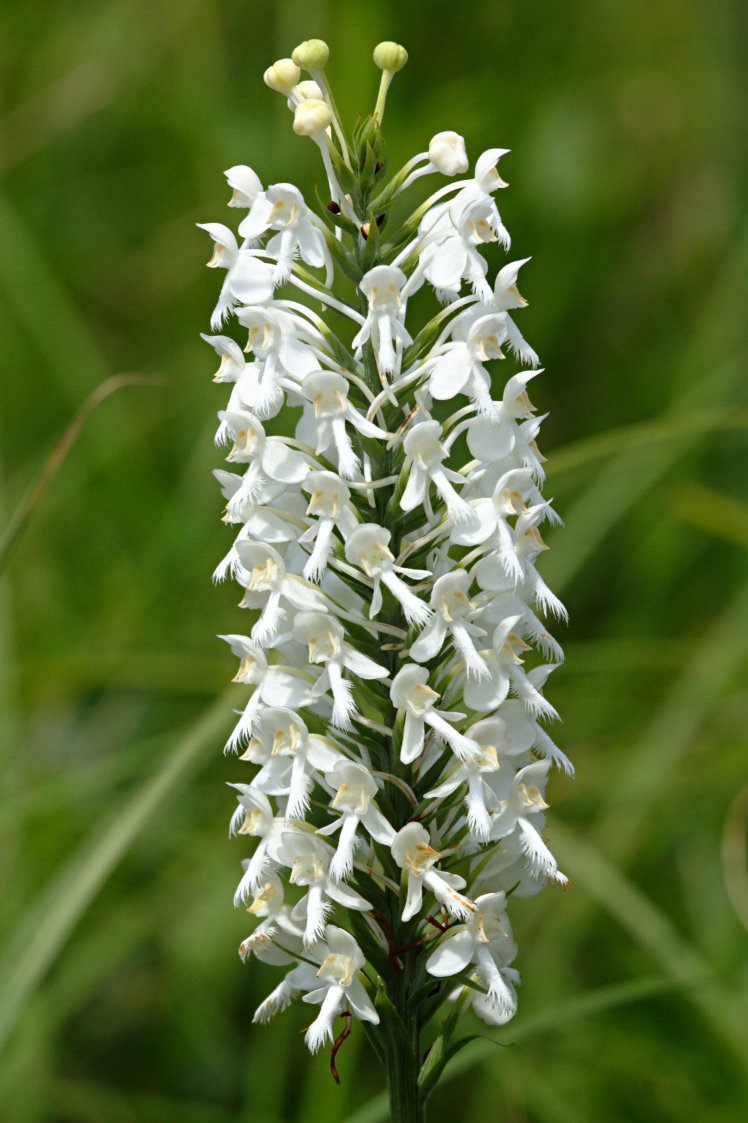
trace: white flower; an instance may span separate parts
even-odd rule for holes
[[[392,373],[397,366],[396,345],[409,345],[413,340],[402,322],[403,304],[401,293],[406,281],[405,275],[399,267],[379,265],[366,272],[358,287],[368,300],[369,311],[365,321],[352,343],[354,347],[360,349],[367,340],[371,338],[380,372],[384,374]]]
[[[475,900],[475,910],[464,925],[458,925],[450,930],[446,937],[426,962],[426,971],[437,977],[446,977],[463,972],[471,962],[476,965],[478,978],[487,989],[490,998],[500,1011],[510,1016],[516,1008],[516,994],[505,978],[502,970],[514,957],[517,947],[511,939],[511,928],[506,912],[506,898],[503,892],[483,894]]]
[[[325,940],[320,942],[320,953],[326,954],[316,975],[321,986],[302,996],[305,1002],[322,1004],[320,1013],[305,1033],[305,1041],[312,1052],[317,1052],[324,1042],[333,1040],[332,1023],[334,1018],[347,1003],[356,1016],[373,1024],[378,1024],[380,1019],[358,975],[365,962],[365,957],[355,939],[345,931],[333,925],[326,925]]]
[[[472,518],[471,507],[458,495],[453,486],[454,482],[464,483],[464,477],[442,465],[447,452],[440,442],[441,426],[437,420],[420,421],[407,432],[403,444],[404,451],[411,460],[412,466],[400,503],[403,510],[410,511],[424,502],[430,481],[445,502],[449,515],[457,522],[466,522]]]
[[[550,761],[539,761],[520,769],[515,776],[509,798],[502,802],[502,808],[493,820],[491,835],[493,839],[501,839],[514,832],[534,876],[551,878],[565,884],[568,879],[558,869],[557,862],[544,842],[532,818],[540,817],[548,806],[544,798],[544,790],[550,765]]]
[[[399,867],[405,871],[407,879],[407,896],[402,918],[406,922],[421,910],[424,886],[430,890],[451,915],[464,920],[468,918],[474,910],[474,903],[457,891],[465,886],[464,879],[456,875],[432,869],[441,856],[430,844],[428,833],[420,823],[411,822],[398,831],[391,844],[392,855]]]
[[[252,628],[252,639],[259,644],[267,644],[277,632],[281,622],[285,618],[284,600],[296,609],[327,611],[327,602],[323,595],[294,574],[287,574],[285,565],[279,553],[266,543],[238,541],[236,547],[240,562],[248,577],[245,594],[240,603],[240,607],[261,608],[261,615]]]
[[[257,239],[268,229],[279,231],[277,236],[268,243],[266,251],[277,259],[272,279],[276,284],[286,279],[290,272],[297,252],[308,265],[318,268],[324,267],[328,261],[328,254],[321,231],[313,222],[300,191],[291,184],[282,183],[273,185],[256,196],[249,213],[239,226],[239,235],[251,242]]]
[[[474,677],[487,677],[489,672],[485,662],[477,651],[472,637],[485,635],[485,631],[467,618],[476,611],[467,594],[472,579],[464,569],[456,569],[436,580],[432,589],[431,604],[434,614],[410,649],[411,657],[418,661],[433,659],[440,653],[446,636],[450,634],[454,645],[465,661],[468,675]]]
[[[431,395],[438,400],[450,400],[461,392],[467,393],[481,413],[494,414],[494,407],[490,393],[491,379],[483,364],[488,360],[505,357],[500,347],[506,336],[506,316],[502,313],[480,316],[471,323],[461,320],[459,324],[453,326],[454,343],[446,345],[445,353],[438,357],[432,368],[428,384]],[[467,334],[463,342],[456,333],[459,328],[467,328]]]
[[[255,685],[255,690],[244,710],[239,722],[232,733],[227,746],[227,751],[236,751],[239,745],[250,736],[254,722],[263,704],[271,706],[292,707],[303,705],[307,698],[309,683],[292,668],[283,669],[268,664],[266,656],[260,647],[247,636],[232,634],[218,636],[230,645],[232,652],[241,662],[233,681]]]
[[[282,707],[265,707],[262,712],[260,728],[255,731],[241,759],[263,764],[252,783],[255,788],[270,794],[287,796],[285,819],[302,817],[308,809],[314,772],[323,773],[332,768],[340,757],[339,753],[324,737],[310,733],[302,718],[295,711]]]
[[[223,172],[232,191],[232,195],[228,203],[229,207],[246,208],[251,207],[256,197],[262,190],[262,185],[260,179],[252,169],[245,165],[236,165]]]
[[[384,440],[389,439],[389,434],[365,418],[348,400],[348,383],[344,377],[332,371],[317,370],[306,375],[301,392],[313,408],[307,407],[296,428],[297,438],[313,447],[318,454],[324,454],[331,446],[335,447],[341,476],[349,480],[360,473],[360,461],[354,450],[346,426],[347,422],[363,435]]]
[[[441,740],[445,741],[459,757],[471,757],[479,750],[475,742],[462,735],[450,725],[448,721],[463,718],[465,714],[435,710],[434,705],[439,694],[428,686],[428,671],[418,664],[406,664],[394,677],[390,690],[390,695],[393,705],[404,714],[404,723],[400,759],[405,764],[411,763],[421,755],[424,747],[425,725],[429,725]]]
[[[295,916],[305,912],[304,942],[308,945],[316,943],[323,934],[326,920],[334,902],[341,904],[344,908],[366,911],[372,907],[368,901],[349,887],[334,879],[328,872],[331,850],[322,840],[314,836],[295,831],[285,831],[276,850],[277,858],[283,865],[290,867],[289,880],[291,884],[307,887],[307,894],[294,909]]]
[[[310,665],[324,664],[325,669],[311,691],[313,697],[319,697],[329,689],[333,696],[332,725],[342,729],[350,728],[352,718],[358,714],[350,683],[342,673],[347,670],[362,679],[371,680],[386,678],[388,671],[344,641],[344,630],[340,622],[328,613],[314,612],[302,612],[294,619],[294,636],[307,645]]]
[[[409,623],[422,624],[431,616],[430,608],[398,577],[400,573],[416,578],[430,576],[429,572],[395,565],[394,556],[388,548],[391,537],[389,530],[376,524],[366,523],[357,527],[345,544],[345,553],[348,561],[358,566],[375,583],[369,616],[373,619],[378,613],[382,604],[381,582],[385,584],[392,594],[400,603]]]
[[[315,521],[299,539],[301,543],[314,542],[312,551],[304,567],[303,575],[307,580],[319,582],[326,570],[333,543],[333,531],[336,526],[344,539],[352,533],[358,524],[355,512],[350,502],[351,492],[346,483],[333,473],[326,471],[313,471],[308,473],[302,484],[303,489],[311,495],[305,515],[314,517]]]
[[[357,762],[340,760],[326,777],[327,783],[337,791],[330,806],[343,814],[316,832],[322,835],[331,835],[340,829],[340,836],[335,854],[330,864],[330,875],[342,880],[350,875],[353,865],[353,856],[357,843],[356,832],[360,823],[375,841],[390,845],[395,833],[394,828],[371,801],[379,790],[376,781],[365,767]]]

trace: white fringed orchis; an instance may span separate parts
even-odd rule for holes
[[[317,1052],[324,1042],[333,1040],[332,1024],[335,1016],[345,1004],[349,1005],[358,1018],[377,1025],[380,1019],[358,975],[367,960],[354,938],[342,929],[332,925],[327,925],[324,941],[319,942],[320,952],[325,955],[317,972],[319,987],[303,996],[305,1002],[322,1004],[320,1012],[305,1034],[305,1041],[312,1052]]]
[[[339,761],[326,777],[327,783],[336,791],[330,807],[341,813],[340,817],[316,832],[322,835],[330,835],[340,830],[338,845],[330,865],[330,875],[341,880],[350,875],[353,867],[353,857],[358,842],[356,833],[360,823],[373,840],[389,846],[395,834],[394,829],[372,801],[378,790],[377,782],[365,766],[353,761]]]
[[[543,840],[536,825],[532,822],[533,818],[539,819],[538,825],[542,825],[544,812],[548,806],[543,797],[550,764],[547,760],[532,763],[519,770],[514,778],[509,798],[502,802],[502,808],[493,820],[491,833],[493,838],[500,839],[515,832],[523,853],[528,861],[533,876],[550,878],[565,884],[568,879],[559,870],[556,860]]]
[[[218,636],[229,644],[232,652],[240,661],[240,666],[232,681],[252,685],[255,689],[227,743],[226,751],[236,751],[239,745],[249,738],[255,721],[263,706],[295,707],[303,705],[307,700],[310,683],[307,678],[293,668],[270,665],[263,650],[248,637],[236,634]]]
[[[511,938],[511,928],[506,912],[506,895],[502,892],[481,895],[474,901],[475,909],[465,924],[453,927],[440,945],[430,956],[426,963],[426,970],[435,977],[443,978],[461,973],[473,962],[476,966],[476,974],[485,987],[492,1002],[507,1019],[516,1010],[516,993],[504,975],[503,969],[516,953],[516,945]]]
[[[299,190],[291,184],[283,183],[273,185],[255,197],[249,213],[239,226],[239,235],[250,242],[254,241],[270,229],[279,233],[267,244],[267,252],[277,258],[273,279],[276,284],[286,279],[290,273],[296,253],[311,267],[321,268],[327,265],[329,257],[321,231],[315,224]]]
[[[333,696],[332,725],[342,729],[350,728],[351,720],[357,711],[350,682],[344,676],[345,669],[366,681],[387,678],[388,671],[344,641],[344,629],[338,620],[328,613],[312,612],[302,612],[294,619],[294,635],[301,642],[307,645],[310,665],[324,664],[325,670],[312,688],[311,695],[315,698],[330,690]]]
[[[492,415],[494,408],[490,393],[491,379],[484,365],[486,361],[505,357],[500,345],[507,338],[506,316],[502,313],[479,316],[471,322],[463,320],[453,328],[454,341],[436,361],[431,371],[428,386],[432,397],[438,400],[450,400],[462,391],[467,394],[475,404],[480,413]],[[458,328],[466,332],[463,340],[457,333]]]
[[[274,855],[281,864],[290,868],[289,884],[307,887],[307,893],[294,909],[294,916],[305,914],[304,941],[306,945],[312,945],[320,939],[324,931],[326,919],[335,902],[347,909],[366,911],[372,907],[368,901],[344,883],[332,877],[328,870],[332,849],[318,837],[299,831],[284,831]]]
[[[310,471],[301,486],[311,496],[305,514],[316,519],[298,540],[303,543],[313,541],[313,548],[302,574],[305,579],[319,583],[325,572],[333,545],[333,531],[337,526],[343,539],[351,535],[358,524],[355,511],[350,502],[351,492],[347,484],[333,473],[326,471]]]
[[[390,696],[393,704],[404,716],[400,761],[405,764],[413,763],[424,750],[425,726],[430,726],[439,738],[447,743],[457,756],[462,758],[475,756],[477,744],[460,733],[448,722],[464,717],[464,714],[437,710],[433,707],[439,694],[428,686],[428,671],[418,664],[406,664],[394,677],[390,690]]]
[[[369,615],[372,620],[378,613],[382,605],[381,583],[385,585],[400,604],[409,623],[422,625],[430,618],[431,610],[399,577],[400,572],[417,579],[430,575],[428,571],[396,566],[394,556],[389,549],[391,531],[376,524],[364,523],[356,529],[345,544],[345,554],[348,561],[357,566],[375,583]]]
[[[240,562],[245,572],[238,575],[240,582],[246,576],[246,591],[239,606],[261,609],[261,613],[251,632],[252,640],[264,646],[272,640],[285,616],[284,600],[295,609],[327,611],[327,601],[319,591],[309,586],[296,574],[287,574],[284,562],[277,550],[265,543],[257,542],[237,541],[236,547]]]
[[[432,483],[445,504],[449,515],[454,521],[460,523],[469,521],[473,517],[471,508],[454,489],[453,482],[464,483],[464,477],[443,466],[446,451],[440,441],[442,429],[439,421],[428,420],[419,422],[408,431],[403,442],[404,451],[410,459],[412,468],[400,502],[403,511],[410,511],[426,501],[429,483]]]
[[[406,281],[406,275],[397,267],[381,265],[370,269],[361,280],[359,288],[368,300],[369,311],[365,321],[352,343],[355,348],[361,349],[366,341],[371,339],[376,357],[379,371],[383,374],[390,374],[395,370],[397,363],[396,347],[410,344],[413,340],[402,322],[403,300],[401,293]]]
[[[296,428],[297,438],[311,445],[319,455],[335,446],[340,474],[344,479],[352,479],[360,472],[360,461],[355,453],[345,423],[350,424],[360,433],[366,436],[386,440],[390,435],[368,420],[352,406],[348,399],[348,384],[345,378],[335,372],[319,370],[306,375],[302,390],[304,396],[311,404],[311,409],[307,408]]]
[[[298,997],[321,1008],[304,1036],[312,1052],[333,1041],[333,1057],[346,1039],[350,1016],[363,1019],[378,1053],[391,1067],[391,1118],[423,1123],[422,1099],[457,1044],[450,1039],[460,1014],[469,1008],[491,1025],[502,1026],[516,1011],[518,977],[507,903],[537,893],[545,881],[567,882],[544,839],[546,781],[552,764],[571,775],[572,766],[545,729],[556,714],[543,689],[564,656],[545,619],[565,612],[539,573],[544,524],[560,521],[543,492],[543,459],[537,444],[541,423],[527,392],[539,369],[502,370],[538,361],[513,319],[527,305],[516,284],[525,259],[494,267],[485,247],[510,246],[493,194],[506,186],[496,167],[507,149],[491,148],[478,157],[471,175],[463,136],[438,131],[423,150],[390,176],[381,127],[389,84],[408,56],[398,43],[379,43],[373,55],[382,75],[374,111],[347,137],[325,70],[329,52],[322,40],[308,40],[266,69],[265,82],[286,100],[296,134],[311,137],[320,151],[329,193],[319,206],[291,182],[264,187],[252,168],[238,163],[225,172],[239,220],[239,237],[223,223],[203,224],[215,247],[211,265],[226,271],[212,323],[227,333],[204,337],[221,360],[213,381],[229,386],[216,437],[234,470],[216,470],[234,540],[213,576],[230,576],[245,588],[240,606],[251,613],[244,633],[223,636],[240,662],[235,681],[252,689],[228,742],[250,774],[239,784],[230,830],[249,844],[235,898],[257,922],[240,944],[240,956],[285,969],[285,976],[255,1011],[254,1021],[266,1023]],[[400,221],[393,206],[426,174],[451,177]],[[432,1016],[440,1025],[420,1078],[426,1024]],[[455,991],[432,989],[426,975],[454,979]],[[452,1017],[438,1013],[449,998],[458,1000]]]
[[[469,619],[476,611],[468,596],[468,592],[472,579],[464,569],[456,569],[436,580],[431,593],[431,605],[434,613],[415,642],[411,645],[410,654],[413,659],[429,661],[442,651],[446,635],[450,635],[456,649],[465,661],[468,676],[481,678],[489,675],[488,667],[476,649],[473,637],[485,635],[485,631]]]
[[[308,809],[314,773],[322,774],[332,769],[340,758],[339,751],[322,736],[310,733],[302,718],[293,710],[280,707],[263,707],[260,728],[255,730],[246,750],[240,758],[262,765],[253,780],[253,786],[258,790],[274,795],[287,796],[284,818],[289,819],[302,817]]]
[[[407,896],[401,919],[407,922],[421,910],[424,887],[430,890],[451,915],[463,920],[467,919],[475,909],[474,903],[457,891],[465,886],[465,880],[457,875],[433,869],[434,864],[441,858],[440,853],[431,847],[428,832],[420,823],[412,822],[405,825],[395,836],[391,844],[392,855],[399,867],[405,872],[407,879]]]

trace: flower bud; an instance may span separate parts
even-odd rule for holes
[[[455,132],[451,131],[444,131],[434,135],[429,144],[428,153],[430,161],[438,171],[447,176],[464,173],[468,170],[469,164],[466,153],[464,138]]]
[[[285,58],[277,61],[265,71],[263,77],[266,85],[277,92],[289,95],[301,77],[299,68],[292,59]]]
[[[404,47],[391,41],[384,41],[376,46],[373,53],[373,59],[375,64],[379,69],[393,73],[400,71],[408,61],[408,53]]]
[[[299,82],[294,90],[294,94],[301,100],[307,100],[311,99],[320,100],[324,100],[323,92],[318,83],[311,79]]]
[[[294,131],[299,135],[315,137],[322,133],[331,125],[332,115],[329,107],[325,101],[314,99],[308,99],[301,102],[295,109],[293,127]]]
[[[321,39],[312,39],[303,42],[296,47],[292,53],[292,60],[297,66],[310,71],[318,71],[324,69],[329,57],[329,46]]]

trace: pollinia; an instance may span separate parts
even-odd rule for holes
[[[515,1014],[519,976],[508,908],[512,898],[533,895],[548,881],[566,882],[542,836],[550,765],[572,768],[545,728],[557,715],[542,689],[563,655],[543,620],[565,612],[536,569],[543,523],[559,520],[541,491],[544,475],[536,440],[541,423],[527,395],[539,362],[513,319],[526,303],[516,286],[522,259],[503,264],[492,282],[482,249],[492,242],[510,248],[494,195],[507,186],[496,168],[506,149],[488,149],[470,171],[462,136],[442,131],[401,169],[390,175],[381,126],[389,83],[408,57],[396,43],[379,44],[373,58],[383,75],[374,112],[346,134],[326,76],[327,46],[311,39],[265,72],[265,83],[286,97],[295,132],[319,146],[326,186],[306,199],[288,182],[265,187],[247,165],[229,168],[230,206],[245,212],[235,233],[221,223],[203,225],[216,247],[210,265],[226,271],[211,328],[235,321],[236,335],[204,335],[221,360],[214,380],[231,385],[216,441],[229,446],[229,471],[215,471],[226,503],[223,519],[239,531],[214,576],[239,582],[245,623],[239,633],[222,636],[240,663],[234,681],[251,687],[226,748],[246,764],[230,829],[248,845],[235,899],[257,923],[240,945],[240,956],[276,966],[283,975],[253,1017],[267,1023],[297,998],[311,1006],[305,1041],[313,1052],[330,1042],[334,1058],[354,1019],[360,1020],[387,1072],[393,1121],[421,1121],[429,1093],[457,1046],[457,1019],[467,1008],[495,1027]],[[408,213],[405,197],[427,175],[448,180]],[[515,373],[499,377],[505,357]]]

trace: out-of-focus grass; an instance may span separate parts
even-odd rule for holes
[[[229,906],[241,852],[223,833],[238,765],[221,757],[220,696],[232,669],[211,636],[236,629],[235,592],[210,589],[209,574],[226,547],[213,480],[212,413],[223,401],[210,382],[211,356],[199,339],[216,293],[198,221],[225,219],[222,168],[249,161],[265,181],[321,182],[314,150],[293,135],[281,100],[261,86],[261,70],[305,36],[324,35],[332,46],[331,76],[348,120],[372,102],[377,77],[365,58],[379,37],[405,41],[412,59],[393,86],[387,113],[393,160],[408,158],[442,128],[464,131],[472,156],[493,143],[511,148],[500,206],[526,268],[524,329],[548,367],[533,396],[544,412],[550,490],[568,525],[553,535],[545,571],[571,607],[567,666],[553,676],[553,700],[566,719],[558,736],[579,767],[577,781],[555,780],[549,835],[575,885],[518,903],[514,911],[524,980],[519,1017],[490,1043],[477,1040],[455,1059],[432,1107],[433,1122],[491,1115],[505,1123],[616,1123],[636,1119],[736,1123],[747,1114],[747,973],[741,805],[748,742],[746,542],[746,280],[744,15],[732,0],[475,4],[413,3],[222,6],[203,0],[81,0],[77,4],[5,6],[0,209],[0,314],[5,370],[0,386],[0,515],[6,528],[71,417],[92,389],[120,370],[160,375],[160,388],[126,387],[93,412],[25,532],[0,585],[0,712],[2,871],[0,1116],[9,1123],[151,1122],[382,1121],[381,1076],[356,1032],[338,1058],[343,1084],[335,1088],[322,1057],[310,1063],[299,1038],[306,1011],[293,1008],[266,1031],[250,1027],[252,1009],[275,982],[271,968],[242,968],[233,952],[247,925]],[[734,909],[723,884],[722,831],[728,821],[725,850]]]

